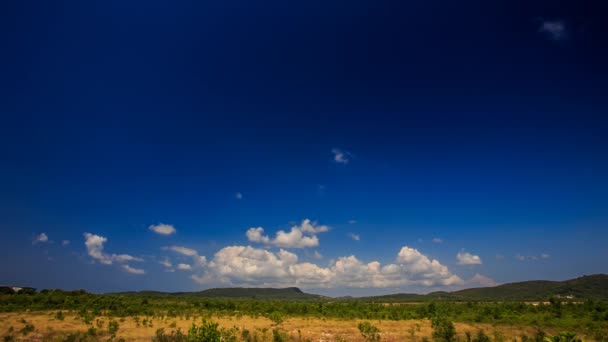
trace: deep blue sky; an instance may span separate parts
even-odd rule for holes
[[[313,292],[344,294],[427,291],[533,279],[565,279],[591,273],[608,273],[608,60],[607,27],[601,1],[346,1],[342,2],[292,1],[17,1],[0,4],[0,271],[0,283],[108,291],[135,289],[187,290],[234,285],[301,286]],[[277,257],[281,248],[298,256],[298,264],[282,261],[289,277],[264,274],[264,266],[275,268],[270,259],[239,255],[259,267],[247,276],[219,274],[223,264],[215,254],[229,246],[251,246],[251,254]],[[362,263],[346,273],[350,275],[371,261],[401,266],[398,285],[362,284],[336,272],[342,258],[354,255]],[[277,232],[300,224],[305,218],[329,227],[329,231],[304,234],[318,239],[318,246],[296,248],[271,242]],[[412,268],[416,261],[395,258],[403,246],[415,249],[426,268],[431,258],[449,269],[446,277],[432,267],[423,272]],[[303,285],[311,274],[295,271],[307,261],[319,266],[315,272],[330,278],[322,284]],[[86,232],[106,238],[101,255],[84,245]],[[248,241],[247,229],[262,226],[269,242]],[[176,252],[170,246],[187,247],[206,257],[206,263]],[[174,226],[176,234],[156,235],[148,226],[161,223]],[[124,261],[111,254],[128,254],[143,261]],[[458,264],[457,253],[480,257]],[[177,263],[189,264],[192,270],[177,270]],[[453,283],[443,282],[449,275],[461,279]],[[126,265],[146,274],[129,273]],[[197,283],[190,277],[209,276]],[[43,232],[49,240],[36,241]],[[361,279],[371,278],[368,268]]]

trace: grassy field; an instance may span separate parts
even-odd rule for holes
[[[14,336],[17,340],[32,341],[63,341],[70,333],[81,332],[85,334],[92,326],[95,330],[95,336],[90,336],[92,340],[109,340],[108,322],[115,320],[118,324],[115,340],[122,338],[127,341],[151,341],[159,328],[164,328],[166,333],[179,328],[186,333],[193,323],[201,323],[202,317],[124,317],[120,318],[100,316],[95,318],[88,324],[75,313],[64,313],[62,319],[58,319],[56,312],[26,312],[21,313],[0,313],[0,336]],[[219,323],[220,327],[234,330],[236,336],[242,339],[243,331],[247,330],[250,336],[257,335],[257,341],[273,341],[272,329],[280,328],[290,341],[365,341],[357,327],[362,320],[347,320],[308,318],[289,318],[277,325],[265,317],[235,316],[213,316],[208,318]],[[420,341],[432,339],[431,321],[425,319],[396,321],[392,320],[371,320],[370,323],[379,328],[382,341]],[[474,335],[482,328],[494,341],[521,341],[521,335],[534,336],[538,328],[522,326],[461,323],[454,322],[459,341],[466,341],[466,331]],[[555,328],[542,329],[549,334],[559,333]],[[583,334],[577,335],[587,341],[593,341],[592,337]],[[28,325],[34,326],[30,333],[23,329]]]
[[[207,298],[190,295],[181,296],[162,294],[92,294],[81,291],[43,290],[39,292],[12,293],[0,294],[0,335],[5,341],[52,341],[63,342],[96,341],[218,342],[351,341],[478,342],[572,342],[589,341],[608,342],[608,301],[594,300],[563,302],[557,298],[539,302],[503,301],[455,302],[449,301],[406,303],[316,298],[302,300],[234,298]],[[560,338],[545,340],[546,335]],[[573,339],[567,332],[575,333],[577,338]]]

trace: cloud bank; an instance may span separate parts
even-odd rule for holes
[[[243,286],[269,286],[274,287],[297,286],[304,288],[329,288],[333,287],[356,288],[382,288],[412,285],[425,286],[447,286],[464,284],[463,280],[451,272],[437,260],[431,259],[414,248],[404,246],[397,255],[393,263],[383,265],[377,261],[365,263],[353,255],[338,258],[326,267],[307,262],[300,262],[297,255],[284,249],[274,252],[249,246],[227,246],[218,251],[205,268],[203,274],[191,276],[194,280],[201,284],[208,285]]]

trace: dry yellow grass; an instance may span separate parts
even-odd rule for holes
[[[23,340],[30,341],[42,341],[53,336],[59,336],[75,332],[84,332],[92,325],[87,325],[73,313],[66,313],[64,321],[55,319],[55,312],[29,312],[27,313],[0,313],[0,337],[9,334],[9,329],[13,326],[13,334]],[[357,327],[360,320],[344,320],[309,318],[288,318],[279,327],[284,330],[296,341],[301,337],[302,341],[309,339],[313,341],[363,341]],[[120,325],[117,336],[129,341],[150,341],[158,328],[164,328],[166,332],[179,328],[186,333],[192,323],[200,323],[201,317],[182,318],[126,317],[124,318],[114,318]],[[403,341],[413,342],[421,341],[423,337],[431,338],[432,329],[429,320],[384,321],[372,320],[371,323],[381,330],[382,341],[392,342]],[[261,338],[266,337],[261,341],[269,341],[272,337],[273,322],[263,317],[211,317],[224,328],[238,327],[241,331],[247,329]],[[535,329],[531,327],[522,327],[499,325],[455,323],[456,330],[463,341],[467,331],[474,334],[480,329],[484,329],[487,334],[491,336],[496,332],[504,336],[505,341],[509,342],[525,333],[529,336],[535,334]],[[95,327],[101,326],[98,330],[107,336],[107,324],[111,319],[107,317],[96,317],[91,324]],[[21,335],[19,331],[24,325],[22,319],[35,326],[35,331],[25,336]],[[145,326],[141,323],[145,319],[152,322],[152,326]],[[555,332],[547,330],[550,334]]]

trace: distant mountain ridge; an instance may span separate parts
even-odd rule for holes
[[[601,299],[605,300],[608,299],[608,275],[602,274],[598,274],[562,281],[550,281],[538,280],[510,283],[489,287],[472,288],[449,292],[442,291],[434,292],[424,295],[403,293],[380,296],[373,296],[358,299],[363,299],[377,301],[417,301],[440,300],[454,301],[503,300],[524,300],[528,301],[547,300],[552,297],[556,297],[568,300]]]
[[[166,296],[187,296],[209,298],[238,298],[261,299],[274,299],[297,300],[304,300],[321,299],[326,297],[319,295],[305,293],[296,287],[280,288],[249,288],[236,287],[232,288],[215,288],[194,292],[171,292],[149,291],[136,291],[115,293],[115,294],[128,295]]]
[[[437,300],[450,301],[500,301],[505,300],[536,301],[547,300],[554,296],[566,300],[578,300],[593,299],[608,300],[608,275],[598,274],[562,281],[549,281],[537,280],[511,283],[490,287],[471,288],[450,292],[440,291],[423,294],[402,293],[386,295],[354,298],[355,297],[342,297],[333,299],[346,300],[358,300],[378,302],[416,302]],[[280,288],[236,288],[214,288],[196,292],[176,292],[144,291],[113,293],[123,295],[164,296],[189,296],[207,298],[225,298],[303,300],[315,300],[330,299],[330,297],[305,293],[296,287]]]

